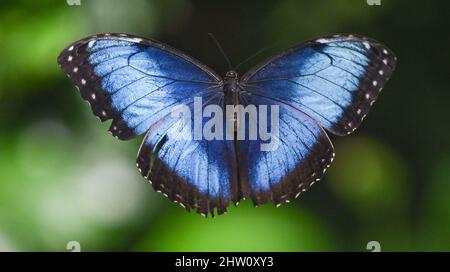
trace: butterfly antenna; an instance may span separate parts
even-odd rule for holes
[[[273,44],[272,46],[268,46],[263,48],[259,50],[258,51],[236,65],[233,70],[235,70],[235,71],[243,64],[247,62],[252,59],[266,50],[270,48],[273,48],[274,46]]]
[[[214,42],[221,53],[224,57],[227,63],[230,70],[233,70],[232,67],[230,59],[228,57],[222,47],[218,41],[214,36],[212,33],[208,33],[208,34],[210,37]]]

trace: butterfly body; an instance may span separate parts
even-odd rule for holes
[[[239,97],[240,93],[242,90],[239,84],[239,80],[237,72],[231,70],[226,73],[226,74],[223,81],[223,89],[225,105],[238,105],[239,103]]]
[[[137,166],[142,175],[151,182],[155,190],[189,210],[194,210],[203,215],[224,213],[229,203],[237,204],[241,199],[250,198],[256,206],[271,200],[278,206],[295,198],[320,179],[333,160],[334,152],[326,131],[338,135],[348,135],[359,126],[395,68],[396,59],[392,51],[378,42],[356,35],[337,35],[316,39],[291,48],[263,62],[240,77],[232,69],[222,78],[207,66],[179,51],[159,42],[125,34],[101,34],[84,38],[68,46],[57,59],[63,70],[77,86],[83,99],[89,102],[93,112],[101,121],[113,119],[109,130],[116,138],[124,140],[145,134],[137,159]],[[234,131],[231,138],[219,133],[209,139],[196,134],[197,125],[203,131],[215,114],[205,115],[203,110],[209,107],[226,112],[228,106],[242,106],[232,118]],[[258,123],[264,115],[267,127],[258,127],[258,138],[237,138],[236,128],[247,120],[245,116],[253,106],[259,109],[267,109],[266,114],[256,116]],[[181,104],[186,111],[194,113],[188,118],[181,118],[178,110]],[[225,125],[231,118],[224,114],[216,118]],[[249,125],[244,128],[244,135],[251,134]]]
[[[239,92],[240,90],[239,85],[239,81],[237,72],[231,70],[227,72],[224,79],[224,92]]]

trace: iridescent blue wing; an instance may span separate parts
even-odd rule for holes
[[[151,125],[170,112],[171,106],[184,103],[193,96],[202,96],[210,92],[222,80],[213,71],[199,62],[172,48],[158,42],[124,34],[103,34],[87,37],[70,45],[58,56],[58,62],[63,70],[79,89],[82,97],[90,104],[94,114],[103,121],[113,119],[110,129],[112,135],[121,139],[129,139],[146,132]]]
[[[192,209],[205,216],[209,214],[214,215],[216,210],[218,214],[224,213],[229,202],[237,203],[238,199],[238,176],[236,161],[236,157],[233,140],[226,140],[225,133],[221,133],[221,139],[194,139],[194,119],[200,116],[192,114],[189,121],[184,118],[179,118],[169,115],[152,126],[149,130],[141,146],[137,161],[139,171],[149,180],[157,181],[152,183],[156,190],[188,210]],[[223,99],[210,95],[203,97],[202,109],[210,105],[218,106],[223,113]],[[185,106],[189,107],[189,112],[194,113],[193,101]],[[204,117],[201,123],[203,128],[208,120]],[[219,117],[224,123],[225,119]]]
[[[320,179],[334,157],[332,145],[322,127],[336,135],[346,135],[355,130],[360,124],[395,68],[396,58],[389,49],[377,42],[363,37],[335,35],[310,41],[281,53],[264,62],[248,72],[242,78],[241,85],[244,91],[240,99],[250,104],[278,104],[280,108],[280,144],[277,150],[270,152],[260,152],[259,147],[260,141],[243,141],[238,143],[238,156],[242,180],[249,186],[246,193],[251,195],[256,205],[272,199],[277,205],[287,201],[293,196],[298,196],[301,191],[309,188],[311,184]]]
[[[193,209],[205,215],[217,208],[218,213],[225,212],[228,201],[233,200],[232,193],[236,174],[234,146],[228,141],[181,140],[172,138],[176,130],[190,125],[182,118],[175,118],[171,114],[178,105],[186,105],[191,107],[195,97],[201,97],[205,104],[221,101],[223,93],[220,88],[221,78],[210,69],[197,61],[174,49],[155,41],[122,34],[103,34],[85,38],[70,45],[62,52],[58,59],[60,66],[79,89],[82,97],[90,104],[94,114],[103,121],[113,119],[109,131],[120,139],[129,139],[147,132],[137,158],[137,165],[143,176],[151,180],[154,188],[176,202],[188,209]]]
[[[267,126],[263,125],[259,119],[259,124],[263,130],[275,133],[270,140],[259,138],[255,140],[246,139],[241,141],[237,141],[236,151],[239,165],[240,175],[239,189],[243,197],[250,196],[256,206],[271,200],[278,206],[298,197],[300,193],[308,189],[314,183],[321,179],[334,158],[333,147],[324,129],[314,120],[304,113],[291,106],[268,98],[256,96],[247,92],[240,94],[240,101],[245,105],[267,106],[268,109],[278,106],[278,114],[272,115],[272,110],[268,110],[268,116]],[[262,144],[266,145],[270,143],[272,148],[261,150]],[[246,127],[246,134],[249,135],[249,128]]]
[[[350,133],[358,127],[374,102],[377,98],[379,93],[391,75],[396,65],[396,57],[388,48],[377,42],[366,38],[352,35],[336,35],[310,41],[281,53],[255,67],[243,76],[242,83],[247,91],[255,95],[272,99],[292,106],[308,115],[329,131],[338,135],[345,135]]]

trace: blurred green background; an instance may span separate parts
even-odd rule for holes
[[[381,0],[381,6],[369,6],[365,0],[334,1],[260,0],[256,1],[132,0],[127,1],[81,0],[81,5],[70,5],[65,1],[22,1],[1,1],[0,13],[0,251],[65,251],[68,241],[80,241],[82,251],[345,251],[365,251],[368,241],[380,241],[382,251],[450,251],[450,147],[449,143],[450,89],[450,42],[449,27],[450,1],[425,2]],[[224,216],[205,219],[194,213],[188,213],[155,192],[135,169],[135,157],[140,141],[119,142],[105,133],[109,125],[98,122],[56,63],[56,57],[65,46],[81,37],[102,32],[122,32],[154,38],[180,49],[202,61],[222,74],[226,71],[225,62],[206,33],[213,32],[235,64],[260,49],[269,46],[268,50],[242,67],[241,72],[274,53],[305,40],[332,33],[354,33],[371,37],[384,43],[398,55],[398,68],[361,128],[348,137],[332,137],[336,151],[336,159],[325,179],[294,203],[276,209],[271,203],[255,209],[247,200]]]

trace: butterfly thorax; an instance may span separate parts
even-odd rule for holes
[[[235,71],[231,70],[226,73],[226,74],[224,78],[223,85],[223,91],[225,96],[224,103],[230,105],[235,105],[239,104],[239,96],[240,88],[239,84],[238,75]]]
[[[231,93],[238,92],[240,89],[238,83],[238,75],[235,71],[231,70],[226,73],[224,80],[223,91],[226,92],[233,92]]]

